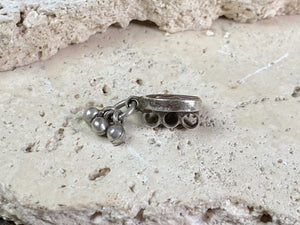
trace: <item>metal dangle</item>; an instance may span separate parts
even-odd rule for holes
[[[199,113],[201,104],[201,100],[198,96],[177,95],[151,94],[153,95],[141,96],[132,96],[125,100],[121,101],[115,105],[106,107],[99,109],[92,107],[85,110],[84,115],[84,119],[91,127],[94,132],[99,135],[102,136],[106,135],[113,145],[117,146],[125,142],[125,131],[123,125],[122,125],[126,117],[130,116],[134,112],[141,112],[143,122],[147,125],[154,128],[154,127],[163,126],[167,128],[175,128],[180,126],[189,129],[196,128],[200,122]],[[123,111],[121,109],[123,108],[127,108]]]

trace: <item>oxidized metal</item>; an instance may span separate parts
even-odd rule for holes
[[[162,125],[168,128],[174,128],[181,124],[185,128],[191,129],[197,127],[199,123],[199,113],[202,102],[200,98],[196,96],[178,95],[172,95],[154,94],[152,95],[148,95],[144,97],[133,97],[129,98],[138,102],[137,110],[142,112],[143,114],[142,118],[144,123],[151,127],[156,127]]]
[[[149,111],[162,112],[198,112],[200,111],[200,107],[202,102],[200,98],[196,96],[180,95],[175,95],[157,94],[154,94],[150,95],[139,97],[134,96],[129,98],[132,101],[136,101],[138,102],[137,109],[138,111],[145,112]]]

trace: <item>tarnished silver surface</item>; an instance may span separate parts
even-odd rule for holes
[[[134,97],[128,98],[132,101],[138,101],[137,110],[143,112],[143,122],[147,125],[151,127],[156,127],[162,125],[168,128],[174,128],[181,124],[184,128],[193,129],[199,125],[199,113],[202,102],[200,98],[196,96],[180,95],[171,95],[157,94],[153,94],[142,97]]]
[[[136,97],[134,96],[129,99],[138,101],[137,109],[138,111],[145,112],[151,111],[158,112],[196,112],[200,110],[200,107],[202,102],[200,98],[196,96],[180,95],[176,95],[156,94],[151,94],[153,95],[149,95],[140,97]]]
[[[100,110],[93,107],[86,110],[83,117],[86,122],[92,127],[93,131],[100,135],[106,135],[111,142],[116,146],[125,142],[125,131],[122,125],[124,119],[136,111],[142,112],[142,119],[145,124],[153,128],[161,125],[167,128],[176,128],[178,125],[188,129],[196,128],[200,122],[199,114],[201,103],[202,103],[200,98],[196,96],[176,95],[152,94],[153,95],[141,96],[130,96],[127,100],[123,100],[112,106],[105,107]],[[126,107],[125,111],[120,110],[124,107]]]

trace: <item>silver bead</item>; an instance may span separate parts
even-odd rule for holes
[[[125,141],[125,131],[122,125],[116,124],[111,126],[107,129],[107,136],[109,140],[110,140],[112,144],[116,146],[124,143]]]
[[[91,124],[92,130],[96,133],[101,136],[106,134],[107,128],[109,127],[109,123],[108,122],[105,118],[101,117],[97,117],[93,119]]]
[[[86,109],[83,116],[84,120],[88,123],[91,123],[94,118],[95,118],[99,111],[98,109],[94,107],[89,107],[91,108]]]

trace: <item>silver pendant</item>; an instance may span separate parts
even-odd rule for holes
[[[141,96],[132,96],[125,100],[121,101],[114,106],[104,107],[103,109],[99,109],[92,107],[85,110],[84,115],[84,119],[92,128],[94,132],[101,136],[106,135],[115,146],[119,145],[125,142],[125,131],[122,125],[125,118],[136,112],[142,112],[142,121],[147,125],[154,128],[154,127],[163,126],[167,128],[175,128],[180,126],[189,129],[196,128],[200,122],[199,113],[201,105],[201,100],[198,96],[177,95],[151,94],[153,95]],[[121,108],[126,108],[126,110],[122,112]]]

